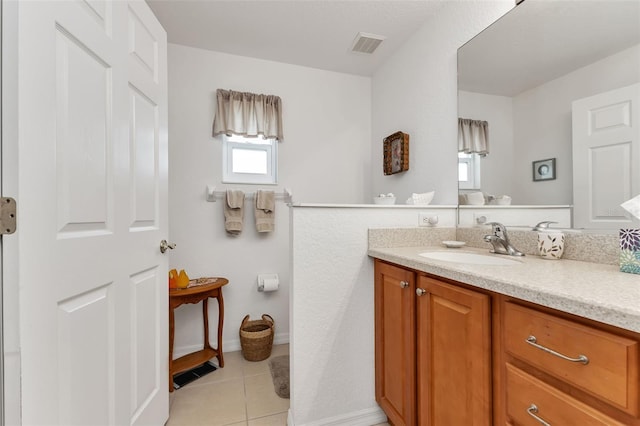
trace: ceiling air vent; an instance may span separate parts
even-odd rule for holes
[[[386,37],[378,35],[360,32],[356,37],[351,48],[351,52],[370,54],[372,54]]]

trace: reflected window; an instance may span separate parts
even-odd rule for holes
[[[469,154],[461,152],[458,155],[458,173],[459,189],[481,189],[480,174],[480,154]]]

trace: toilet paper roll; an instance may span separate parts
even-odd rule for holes
[[[278,290],[279,286],[279,282],[278,278],[266,278],[263,283],[263,287],[262,291],[266,292],[270,292]]]
[[[270,292],[278,290],[279,286],[279,278],[277,274],[260,274],[257,281],[258,283],[258,291],[263,292]]]

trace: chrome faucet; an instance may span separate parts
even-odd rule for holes
[[[492,248],[491,252],[499,254],[504,254],[514,256],[524,256],[524,254],[511,245],[508,237],[506,228],[503,224],[495,222],[486,223],[492,226],[492,235],[485,235],[483,238],[485,242],[492,244]]]

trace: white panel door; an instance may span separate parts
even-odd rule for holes
[[[636,220],[619,205],[640,193],[640,83],[574,101],[572,105],[574,213],[574,227],[592,229],[614,229],[639,226],[640,221]]]
[[[159,241],[167,237],[167,122],[166,35],[144,1],[75,0],[71,1],[19,1],[18,115],[19,151],[18,171],[20,323],[22,374],[22,416],[24,425],[161,425],[168,419],[167,257],[159,252]]]

